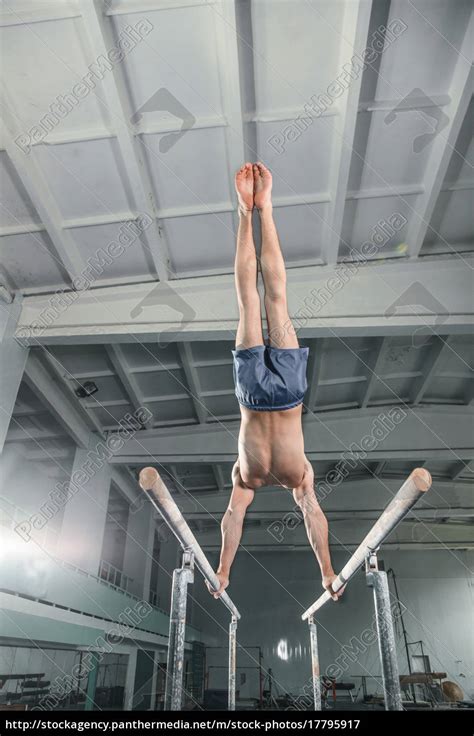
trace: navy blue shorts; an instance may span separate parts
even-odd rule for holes
[[[292,408],[302,403],[307,387],[306,371],[309,348],[276,348],[264,345],[260,345],[253,347],[233,350],[233,368],[235,387],[235,393],[239,403],[249,409],[259,411],[278,411]]]

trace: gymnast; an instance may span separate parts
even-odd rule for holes
[[[230,569],[240,542],[245,514],[254,497],[255,490],[264,486],[281,486],[292,490],[294,499],[302,512],[309,541],[320,566],[323,586],[336,601],[343,589],[335,593],[330,586],[335,577],[330,558],[327,521],[316,499],[312,466],[305,456],[302,426],[302,403],[307,387],[306,374],[308,348],[299,346],[297,336],[288,314],[286,290],[286,271],[272,212],[272,174],[261,162],[253,164],[247,163],[236,173],[235,184],[238,200],[239,226],[237,236],[235,264],[235,282],[239,311],[239,321],[233,358],[235,392],[240,406],[241,422],[238,444],[238,458],[232,470],[233,488],[228,507],[222,519],[222,546],[219,565],[216,573],[220,583],[219,591],[209,591],[217,598],[229,584]],[[264,341],[262,326],[260,297],[257,287],[257,257],[253,237],[252,214],[255,207],[259,213],[262,238],[260,264],[264,287],[264,305],[269,339]]]

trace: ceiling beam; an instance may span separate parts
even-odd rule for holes
[[[227,213],[236,213],[236,204],[230,200],[217,203],[213,202],[201,204],[183,205],[161,208],[157,212],[158,218],[162,220]],[[136,218],[136,213],[129,210],[112,212],[105,214],[62,219],[61,226],[63,230],[73,230],[79,228],[86,228],[119,223],[132,223]],[[391,197],[404,197],[420,194],[425,191],[423,186],[393,186],[389,188],[364,188],[347,192],[346,200],[377,199]],[[322,204],[330,201],[329,193],[322,192],[305,196],[295,195],[275,196],[272,201],[273,209],[307,206],[311,204]],[[29,221],[13,225],[0,226],[0,236],[26,234],[46,231],[44,224]],[[441,192],[466,191],[474,189],[474,184],[470,182],[459,182],[452,185],[442,187]],[[451,245],[462,250],[463,243],[452,242]],[[228,266],[220,269],[221,273],[230,272]],[[314,257],[313,262],[323,264],[322,260]],[[206,273],[212,274],[214,269],[206,269]],[[139,277],[121,277],[126,280]],[[176,125],[176,133],[181,129]],[[97,279],[95,283],[100,284],[101,280]],[[232,173],[229,180],[234,178]],[[198,126],[194,125],[193,130]]]
[[[471,378],[465,392],[464,400],[465,398],[465,403],[469,405],[473,405],[474,403],[474,381],[472,377]]]
[[[324,476],[317,477],[316,492],[325,513],[339,514],[356,512],[382,510],[399,489],[408,476],[408,471],[398,476],[380,479],[369,476],[349,476],[331,492],[322,497],[323,485],[326,481]],[[433,495],[427,494],[414,511],[444,508],[444,516],[449,503],[455,509],[470,509],[474,506],[471,490],[467,484],[455,484],[448,478],[442,479],[436,476],[435,481],[436,491]],[[256,494],[248,513],[265,516],[266,512],[279,513],[282,520],[287,513],[291,515],[300,513],[294,501],[291,491],[280,488],[263,488]],[[227,507],[228,500],[226,495],[211,491],[194,496],[191,493],[179,500],[179,507],[185,517],[194,513],[205,513],[219,522]]]
[[[41,357],[48,369],[51,376],[57,385],[61,386],[65,392],[69,397],[70,402],[78,407],[77,409],[85,418],[90,424],[99,436],[104,436],[104,429],[95,415],[84,399],[80,400],[75,393],[77,388],[81,387],[82,383],[73,374],[68,371],[55,354],[46,348],[43,348]],[[95,399],[94,406],[101,406],[106,408],[106,405]]]
[[[474,265],[474,257],[466,255],[462,260],[457,257],[447,257],[443,259],[421,259],[411,262],[401,259],[394,262],[347,266],[309,266],[288,270],[289,316],[299,325],[299,337],[396,335],[419,333],[434,334],[471,333],[474,309],[470,296],[472,285],[469,264]],[[45,322],[44,315],[49,306],[49,296],[45,294],[24,297],[16,335],[26,344],[77,344],[148,341],[155,342],[157,333],[166,330],[171,341],[182,342],[193,340],[234,340],[238,322],[238,313],[233,274],[173,280],[174,299],[177,306],[167,305],[165,292],[159,312],[155,306],[161,288],[170,290],[167,285],[144,283],[102,288],[77,293],[72,303],[52,320]],[[411,304],[412,296],[406,286],[417,281],[420,290],[436,296],[432,304]],[[339,284],[331,293],[327,284]],[[97,305],[101,304],[101,319],[98,320]],[[139,307],[139,319],[131,317]],[[152,290],[156,296],[147,302]]]
[[[55,460],[68,459],[74,460],[74,448],[61,447],[61,448],[40,445],[32,449],[24,449],[22,446],[20,449],[26,460],[37,462],[54,462]],[[60,471],[64,472],[61,466],[58,467]]]
[[[130,0],[117,6],[107,3],[106,15],[111,16],[126,14],[140,13],[150,11],[157,12],[163,10],[171,10],[182,9],[192,7],[202,7],[202,4],[211,5],[218,0],[206,0],[203,4],[203,0]]]
[[[55,439],[60,439],[64,437],[64,432],[59,428],[55,430],[35,428],[35,427],[23,427],[19,419],[13,415],[15,420],[9,428],[5,443],[17,442],[27,442],[33,440],[41,441]]]
[[[451,479],[452,481],[456,481],[460,480],[462,475],[466,474],[467,475],[470,473],[474,475],[474,470],[473,463],[468,461],[461,461],[455,465],[453,472],[452,470]]]
[[[429,544],[436,547],[465,546],[474,547],[474,539],[471,526],[462,519],[458,519],[450,523],[443,520],[423,519],[414,513],[410,518],[399,524],[382,545],[382,555],[384,549],[394,548],[408,544],[424,545]],[[271,529],[253,526],[244,530],[241,545],[242,551],[253,545],[267,545],[275,551],[280,549],[283,544],[290,545],[311,551],[303,523],[296,524],[286,526],[276,525]],[[332,549],[344,548],[348,550],[358,546],[372,525],[372,520],[357,519],[331,520],[329,527],[329,542]],[[210,545],[219,545],[220,528],[217,523],[200,534],[199,544],[205,549]]]
[[[112,470],[111,480],[115,485],[122,496],[127,500],[130,505],[134,505],[138,499],[140,499],[142,495],[137,483],[131,476],[127,468],[114,467]]]
[[[447,106],[450,101],[449,95],[433,95],[429,98],[425,96],[411,96],[407,97],[401,102],[397,99],[371,100],[367,102],[359,102],[359,112],[367,112],[382,111],[391,112],[398,105],[398,109],[409,110],[418,110],[432,107],[433,103],[439,107]]]
[[[229,482],[226,482],[225,476],[221,465],[217,464],[212,464],[212,468],[216,481],[217,488],[220,492],[224,491],[227,487],[231,486],[231,481],[229,476]]]
[[[440,550],[461,550],[474,549],[474,541],[471,539],[451,541],[434,541],[414,543],[412,542],[384,542],[383,546],[383,550],[417,551]],[[290,543],[259,544],[249,543],[243,544],[241,549],[245,554],[250,553],[256,553],[269,552],[278,553],[291,551],[311,554],[311,549],[303,542],[298,544]],[[351,551],[357,547],[359,543],[358,541],[341,543],[331,542],[331,548],[337,550]],[[220,552],[220,545],[204,542],[201,545],[204,552],[210,554],[214,554]]]
[[[380,477],[382,475],[387,463],[386,461],[382,461],[377,463],[376,468],[375,466],[374,474],[376,477]]]
[[[148,214],[152,219],[152,224],[144,233],[142,237],[146,240],[156,273],[160,280],[167,280],[169,276],[169,254],[164,235],[157,221],[157,209],[152,182],[143,153],[144,148],[140,139],[134,133],[133,127],[130,121],[133,114],[122,69],[116,64],[109,74],[105,75],[102,83],[107,101],[107,108],[111,116],[129,183],[129,193],[135,202],[139,214]],[[84,27],[95,59],[101,56],[107,57],[109,50],[116,46],[111,23],[105,15],[106,8],[101,0],[85,0],[80,5],[84,20]]]
[[[200,387],[198,373],[196,368],[193,363],[193,357],[191,345],[188,343],[178,343],[177,346],[179,356],[185,375],[189,390],[189,397],[192,402],[197,419],[200,424],[205,424],[207,417],[207,411],[204,403],[200,397]]]
[[[71,130],[51,131],[48,135],[49,145],[60,145],[116,138],[115,132],[103,124],[75,128]],[[164,120],[152,113],[147,118],[139,121],[133,129],[134,135],[153,135],[181,131],[182,125],[178,120]],[[301,107],[294,107],[254,114],[252,113],[243,114],[244,123],[254,122],[271,123],[293,122],[301,113]],[[388,189],[363,189],[353,193],[349,192],[347,198],[389,197],[395,194],[406,195],[421,193],[424,189],[421,185],[397,185]],[[417,110],[432,107],[433,103],[440,108],[446,106],[450,101],[448,95],[433,95],[429,98],[409,98],[404,101],[403,110]],[[223,114],[197,117],[192,130],[215,128],[225,128],[228,124],[228,120]],[[390,111],[400,104],[399,98],[381,101],[375,100],[359,103],[359,112]],[[300,199],[303,204],[329,201],[329,193],[314,200],[312,194]],[[339,115],[339,110],[334,106],[321,112],[320,117],[331,117]],[[473,186],[468,182],[460,182],[450,186],[446,189],[456,188],[469,189]],[[44,144],[41,140],[33,141],[28,143],[33,148]],[[282,207],[285,197],[273,199],[274,207],[279,199]],[[0,151],[4,150],[0,138]],[[76,17],[81,17],[79,10]]]
[[[469,459],[474,458],[474,450],[471,439],[474,412],[467,406],[445,407],[409,407],[399,406],[324,412],[307,418],[304,424],[305,452],[310,459],[339,461],[343,453],[354,458],[354,464],[363,465],[368,462],[392,459],[407,460],[449,459],[453,462],[460,458]],[[210,424],[144,430],[124,444],[110,462],[126,464],[138,464],[149,461],[149,457],[155,457],[164,463],[182,462],[205,463],[233,462],[236,458],[239,421]],[[360,445],[364,441],[365,449]]]
[[[462,45],[457,54],[457,58],[449,91],[450,102],[442,111],[448,116],[449,121],[445,128],[440,131],[431,144],[431,151],[423,178],[425,188],[425,192],[417,197],[413,210],[406,237],[410,257],[417,257],[421,251],[432,217],[437,200],[443,184],[461,126],[465,117],[472,94],[473,75],[471,62],[472,56],[472,40],[474,29],[474,16],[471,14]]]
[[[48,409],[78,446],[82,448],[88,448],[91,437],[91,430],[77,409],[72,404],[66,392],[45,366],[37,354],[30,353],[25,369],[24,379],[29,387]]]
[[[128,399],[129,403],[137,410],[143,407],[147,408],[141,395],[139,387],[134,374],[130,372],[121,346],[116,344],[104,346],[108,357]],[[153,416],[150,416],[144,426],[148,426],[153,424]]]
[[[421,375],[413,382],[413,386],[411,392],[411,400],[414,405],[419,404],[423,398],[426,391],[439,366],[441,359],[447,348],[449,338],[444,338],[435,336],[430,340],[431,344],[428,353],[423,362],[423,370]]]
[[[311,341],[308,365],[308,383],[309,389],[305,401],[305,403],[311,413],[317,408],[317,397],[321,373],[322,359],[324,352],[324,339]]]
[[[434,520],[474,518],[474,507],[461,508],[461,507],[442,506],[424,509],[416,508],[408,513],[405,519],[410,520],[414,518],[425,520]],[[383,507],[373,509],[348,508],[339,510],[324,510],[328,521],[350,521],[353,517],[362,520],[377,520],[383,511]],[[281,510],[269,510],[255,512],[251,510],[246,512],[245,521],[261,521],[266,522],[281,521],[285,515]],[[189,512],[184,514],[186,521],[207,521],[211,524],[220,523],[221,515],[226,511],[216,512],[211,512],[203,510]],[[298,515],[295,511],[294,523]],[[288,514],[293,513],[289,510]]]
[[[48,21],[59,21],[76,17],[80,17],[80,12],[74,4],[51,2],[47,3],[36,4],[32,3],[29,8],[26,3],[19,7],[14,7],[11,9],[7,7],[3,8],[0,13],[0,27],[9,27],[19,25],[23,26]]]
[[[0,227],[0,237],[12,235],[29,234],[35,232],[43,232],[46,230],[45,226],[41,223],[35,223],[31,222],[29,223],[25,223]]]
[[[3,91],[5,102],[3,106],[3,141],[9,159],[39,216],[55,250],[51,255],[59,264],[65,275],[73,283],[75,279],[79,279],[86,265],[70,232],[63,229],[62,224],[62,215],[57,205],[46,178],[31,154],[27,155],[14,143],[14,138],[21,133],[11,107],[7,93]],[[38,236],[39,246],[47,250],[45,246]]]
[[[386,353],[389,342],[386,338],[377,338],[374,343],[374,347],[367,361],[367,364],[363,368],[366,374],[366,381],[363,387],[363,392],[360,401],[361,408],[367,408],[371,395],[378,379],[380,375],[381,369],[385,361]]]
[[[349,85],[339,100],[340,115],[334,118],[334,129],[332,147],[332,157],[330,169],[330,201],[327,210],[322,253],[324,261],[329,264],[336,264],[338,256],[352,155],[357,121],[362,74],[361,72]],[[351,63],[351,59],[366,48],[372,4],[372,0],[358,0],[344,3],[344,13],[341,32],[341,46],[339,68]]]
[[[80,127],[66,131],[62,130],[52,131],[48,136],[49,145],[59,145],[91,141],[115,139],[117,135],[102,123],[88,127]],[[137,123],[132,131],[134,135],[150,135],[181,131],[182,126],[178,120],[163,120],[157,115],[152,113],[146,120],[142,119]],[[192,130],[215,128],[224,128],[227,124],[227,120],[221,115],[213,115],[197,118]],[[29,145],[33,148],[43,143],[40,141],[29,141]],[[2,145],[0,139],[0,151]]]
[[[187,492],[185,488],[177,467],[174,463],[169,466],[169,473],[171,474],[171,478],[173,482],[174,489],[176,493],[182,495],[186,495]]]

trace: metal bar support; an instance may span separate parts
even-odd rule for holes
[[[194,582],[194,553],[190,550],[184,550],[181,567],[173,571],[168,651],[164,709],[178,711],[182,709],[185,636],[186,620],[187,592],[187,585]]]
[[[317,635],[317,628],[313,616],[310,616],[308,620],[310,635],[310,644],[312,668],[312,681],[314,705],[314,711],[321,711],[321,685],[320,670]]]
[[[367,584],[373,588],[374,601],[379,652],[381,667],[383,688],[385,701],[385,709],[389,711],[403,711],[400,684],[392,612],[390,602],[390,595],[387,573],[378,569],[377,555],[375,550],[366,558],[366,576]]]
[[[235,711],[236,705],[236,659],[237,649],[236,645],[237,623],[237,618],[232,615],[229,627],[229,654],[228,677],[228,711]]]

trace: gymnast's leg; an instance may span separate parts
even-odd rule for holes
[[[235,282],[239,311],[239,322],[236,337],[236,349],[248,348],[264,344],[263,337],[260,299],[257,287],[257,260],[253,236],[252,221],[254,179],[252,165],[248,162],[236,173],[235,182],[238,200],[239,226],[237,236],[235,262]]]
[[[269,343],[272,347],[285,348],[298,348],[298,340],[288,313],[286,286],[286,269],[273,216],[271,195],[272,185],[272,176],[269,170],[261,163],[253,164],[254,188],[255,193],[254,200],[260,215],[262,236],[261,261],[261,268],[265,289],[264,301],[268,327]]]

